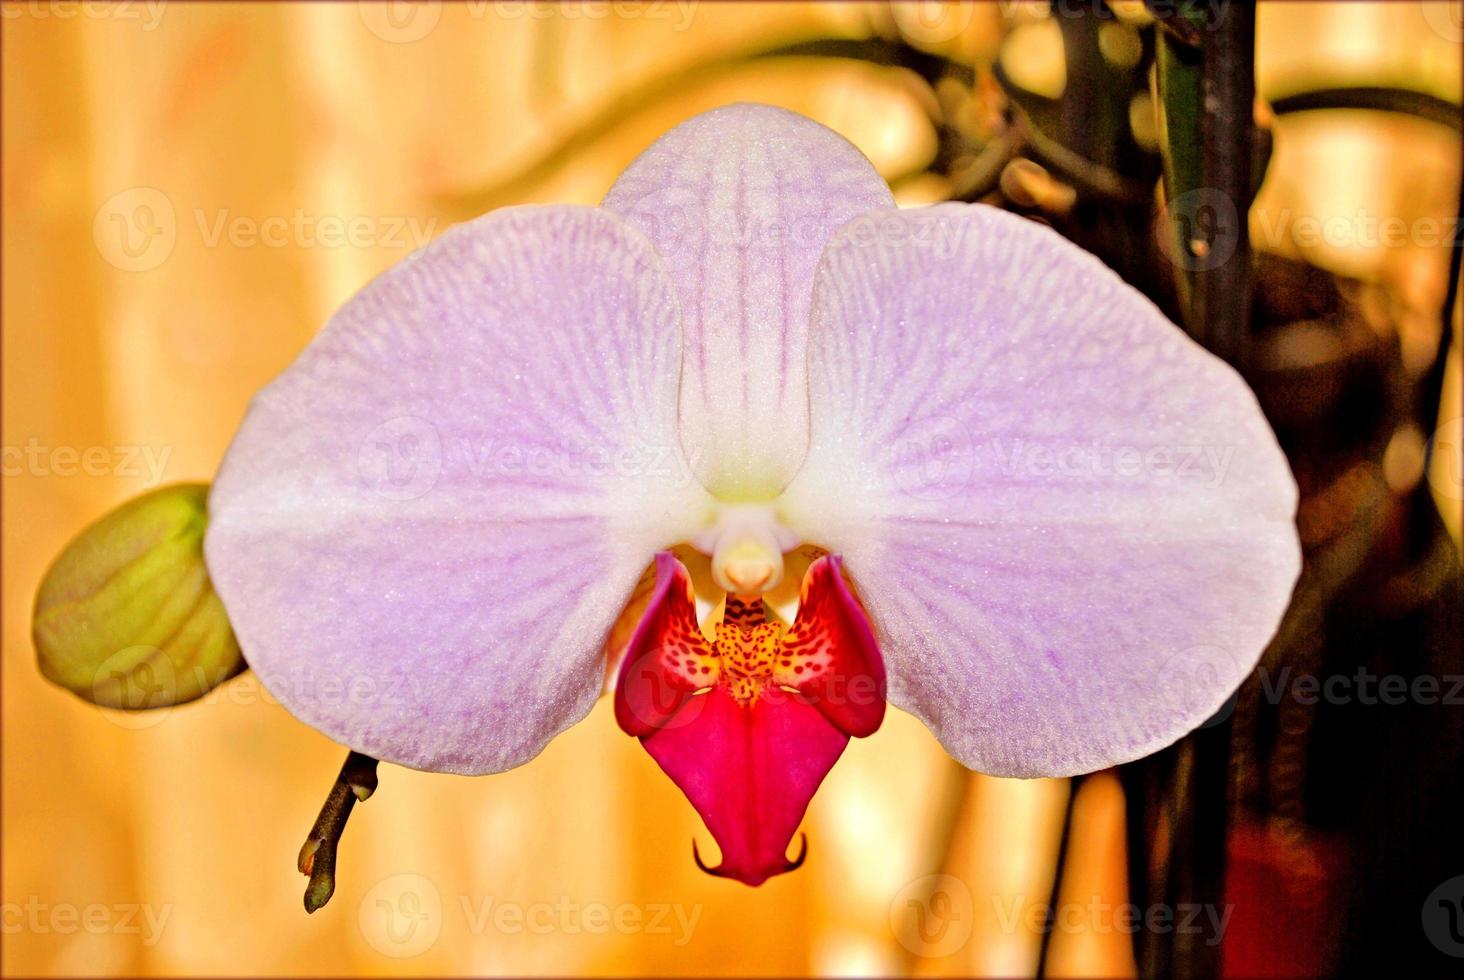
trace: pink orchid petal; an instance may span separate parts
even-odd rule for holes
[[[886,681],[882,656],[867,618],[841,574],[841,558],[830,555],[816,560],[805,573],[795,622],[781,640],[775,680],[802,693],[839,729],[855,737],[865,737],[878,729],[885,715]]]
[[[615,701],[616,721],[626,733],[645,737],[667,723],[695,692],[715,684],[719,676],[718,655],[699,627],[690,576],[685,567],[668,551],[656,555],[656,581],[651,600],[627,647],[618,677]]]
[[[1212,714],[1253,666],[1278,625],[1299,571],[1294,479],[1250,391],[1235,372],[1197,346],[1096,259],[1036,223],[980,205],[942,205],[913,211],[873,213],[844,227],[829,245],[816,282],[810,349],[811,445],[805,466],[787,492],[786,518],[806,539],[842,553],[872,619],[890,673],[890,701],[923,718],[955,758],[974,769],[1005,776],[1065,775],[1100,769],[1162,749]]]
[[[797,867],[802,858],[789,859],[785,853],[815,791],[844,749],[850,736],[838,730],[814,707],[787,693],[745,704],[736,700],[723,685],[693,699],[681,710],[689,715],[684,721],[678,717],[642,741],[648,752],[692,802],[722,851],[722,863],[711,872],[753,885]]]
[[[683,538],[704,519],[705,493],[676,461],[675,394],[680,353],[676,302],[668,279],[645,238],[611,214],[586,207],[503,210],[456,228],[370,283],[342,308],[298,360],[256,397],[213,486],[206,549],[208,566],[251,667],[290,712],[338,741],[387,761],[438,771],[479,774],[520,765],[591,708],[602,687],[604,639],[653,552]]]
[[[649,235],[676,282],[684,317],[686,353],[680,402],[682,442],[695,473],[712,492],[729,497],[772,496],[788,482],[803,457],[807,442],[806,338],[811,287],[818,259],[833,230],[860,213],[893,204],[890,192],[869,161],[842,137],[805,117],[766,105],[738,104],[701,114],[666,133],[623,173],[603,203]]]

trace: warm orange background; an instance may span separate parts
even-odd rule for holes
[[[703,875],[691,864],[690,839],[708,837],[679,793],[602,707],[521,770],[474,780],[383,767],[380,792],[357,811],[345,836],[335,899],[307,918],[294,857],[344,751],[291,718],[246,675],[196,704],[142,717],[104,712],[42,682],[27,635],[30,601],[48,562],[81,525],[151,484],[138,452],[164,462],[162,481],[209,480],[252,393],[289,362],[338,303],[429,233],[492,203],[596,200],[624,164],[664,129],[698,110],[740,98],[786,104],[846,133],[889,175],[907,169],[931,151],[906,82],[883,69],[797,65],[715,71],[701,66],[763,40],[903,29],[926,44],[977,56],[995,49],[1001,29],[994,5],[892,19],[882,6],[647,4],[607,16],[538,15],[521,3],[441,7],[189,4],[104,9],[4,3],[4,384],[3,963],[6,973],[684,973],[1031,972],[1038,949],[1020,910],[1049,897],[1066,782],[1003,783],[961,772],[920,725],[897,711],[875,737],[853,744],[815,800],[807,822],[811,852],[805,869],[754,890]],[[1303,5],[1262,10],[1262,87],[1288,91],[1308,71],[1399,81],[1458,99],[1458,4]],[[1268,189],[1303,210],[1374,208],[1448,208],[1458,149],[1421,138],[1405,154],[1337,157],[1324,141],[1313,173],[1300,129]],[[1093,780],[1080,796],[1067,897],[1124,902],[1117,784]],[[482,192],[532,164],[591,118],[671,72],[664,97],[489,196]],[[1061,935],[1050,957],[1053,969],[1131,970],[1123,935]],[[278,245],[245,239],[258,221],[365,218],[366,244],[328,246],[309,228]],[[492,916],[498,905],[517,906],[530,918],[519,931]],[[593,931],[580,917],[593,904],[608,908],[609,928]],[[1366,125],[1341,145],[1376,148],[1380,133]],[[91,473],[69,473],[67,449],[89,454]],[[1350,272],[1375,270],[1375,256],[1349,254]]]

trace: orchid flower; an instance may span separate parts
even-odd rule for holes
[[[286,371],[256,396],[211,490],[206,562],[247,660],[267,689],[301,720],[359,752],[421,770],[482,775],[524,764],[588,712],[611,680],[616,718],[684,792],[720,846],[719,873],[753,885],[799,864],[787,854],[810,799],[851,738],[875,732],[889,702],[921,718],[956,761],[991,775],[1028,777],[1081,774],[1154,753],[1206,720],[1248,673],[1277,627],[1299,570],[1295,482],[1246,384],[1096,259],[1042,225],[990,207],[952,203],[901,211],[867,158],[834,132],[784,109],[736,104],[696,117],[668,132],[622,173],[601,206],[511,207],[455,227],[362,288]]]

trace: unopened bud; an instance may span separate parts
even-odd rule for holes
[[[246,668],[222,604],[213,589],[204,562],[202,543],[207,523],[207,485],[181,484],[158,489],[128,502],[83,530],[56,559],[39,587],[34,614],[33,635],[41,671],[48,679],[85,699],[107,707],[134,709],[164,707],[194,699]]]

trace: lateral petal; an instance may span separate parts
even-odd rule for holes
[[[815,561],[804,576],[796,621],[782,639],[774,671],[775,683],[794,688],[807,697],[834,725],[853,737],[865,737],[878,729],[885,714],[886,684],[883,660],[866,615],[841,575],[842,561],[831,554]]]
[[[1159,750],[1211,716],[1253,667],[1288,604],[1300,565],[1294,480],[1252,393],[1232,369],[1199,347],[1105,266],[1049,229],[990,207],[957,204],[869,214],[845,226],[828,246],[816,280],[810,352],[811,444],[807,461],[786,495],[786,520],[804,537],[842,554],[868,608],[890,675],[890,700],[923,719],[955,758],[972,768],[1002,776],[1070,775],[1105,768]]]
[[[693,693],[716,683],[720,675],[718,655],[699,628],[690,577],[683,564],[667,551],[655,556],[656,582],[651,600],[626,649],[616,685],[615,708],[617,722],[626,733],[645,737],[668,722]]]
[[[375,279],[341,309],[295,363],[257,395],[212,488],[205,560],[247,659],[268,690],[299,718],[358,751],[415,768],[470,774],[504,770],[529,760],[554,735],[586,714],[603,688],[602,643],[651,555],[684,537],[704,520],[705,493],[677,462],[675,400],[680,350],[676,299],[659,259],[642,235],[608,212],[583,207],[513,208],[458,226]]]

